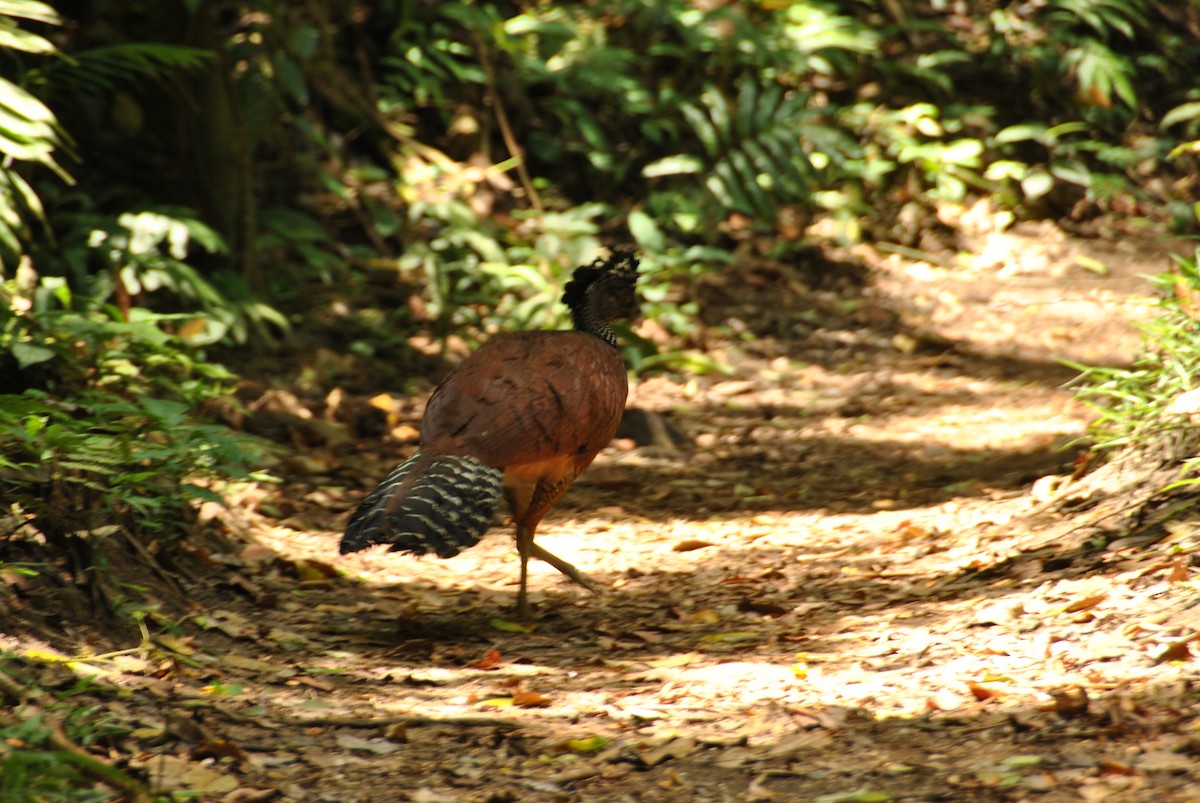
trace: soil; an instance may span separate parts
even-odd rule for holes
[[[383,419],[362,394],[325,393],[323,411],[283,387],[267,393],[298,447],[278,468],[283,486],[246,487],[227,509],[207,506],[200,516],[224,536],[196,554],[209,568],[185,583],[190,604],[167,630],[154,618],[144,638],[119,642],[85,627],[58,635],[13,630],[0,646],[28,657],[31,646],[74,663],[45,660],[44,675],[93,676],[85,695],[128,731],[92,749],[159,790],[206,800],[383,801],[1200,801],[1200,519],[1157,485],[1144,457],[1132,482],[1085,463],[1087,426],[1094,414],[1068,387],[1076,372],[1059,361],[1128,365],[1140,346],[1135,324],[1152,314],[1146,275],[1167,270],[1170,247],[1135,237],[1108,243],[1067,237],[1051,226],[1026,224],[1002,232],[980,227],[955,256],[865,247],[792,266],[746,258],[698,290],[710,324],[703,345],[732,375],[653,376],[635,383],[629,426],[543,522],[538,543],[575,564],[602,588],[594,596],[539,562],[531,567],[532,624],[513,618],[518,563],[510,528],[498,525],[480,545],[449,561],[376,552],[337,556],[339,531],[362,494],[413,448],[421,404],[401,403],[378,437],[363,422]]]

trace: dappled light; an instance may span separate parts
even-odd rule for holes
[[[19,802],[289,801],[542,802],[1200,801],[1200,435],[1200,184],[1200,3],[1166,0],[655,2],[311,2],[58,3],[12,0],[0,9],[0,603],[0,800]]]

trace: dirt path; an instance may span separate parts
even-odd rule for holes
[[[1200,668],[1186,645],[1200,622],[1194,555],[1198,528],[1182,525],[1168,539],[1090,549],[1063,537],[1063,519],[1038,516],[1067,480],[1088,413],[1062,385],[1071,375],[1052,359],[1129,359],[1138,339],[1126,322],[1145,315],[1139,274],[1161,269],[1126,255],[1084,254],[1068,243],[1046,256],[1042,237],[1026,238],[1024,269],[951,268],[859,253],[874,270],[873,290],[859,298],[807,289],[790,269],[748,266],[738,280],[758,294],[742,307],[713,309],[714,322],[736,336],[709,345],[737,369],[735,377],[643,381],[631,400],[685,435],[689,445],[616,443],[544,523],[540,543],[583,569],[605,589],[594,597],[537,564],[530,584],[543,619],[530,630],[509,621],[518,569],[512,538],[499,527],[480,545],[449,562],[373,553],[336,558],[336,536],[353,501],[337,480],[360,488],[385,473],[399,444],[330,445],[330,482],[293,482],[251,512],[252,492],[226,523],[257,542],[240,552],[207,556],[226,565],[225,580],[202,591],[186,634],[156,646],[174,657],[162,664],[145,655],[127,662],[111,682],[136,691],[118,703],[127,718],[158,734],[136,756],[165,786],[198,791],[203,799],[370,801],[560,801],[1200,800]]]

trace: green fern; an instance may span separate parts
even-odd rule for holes
[[[65,89],[83,93],[114,89],[118,84],[145,80],[166,83],[182,73],[197,72],[206,66],[214,55],[211,51],[186,46],[146,42],[133,42],[99,47],[73,54],[70,58],[53,62],[35,74],[35,79],[56,85]]]
[[[824,174],[826,166],[857,152],[857,145],[841,131],[824,121],[822,113],[811,107],[808,94],[785,90],[777,84],[743,80],[732,102],[714,86],[706,87],[698,104],[686,104],[681,109],[705,156],[674,155],[646,167],[646,175],[707,171],[706,187],[725,212],[738,212],[755,217],[773,219],[778,209],[785,204],[807,204],[827,183]]]
[[[1074,24],[1081,21],[1103,38],[1108,39],[1116,32],[1128,39],[1134,39],[1139,30],[1146,30],[1149,26],[1146,3],[1142,0],[1054,0],[1048,5],[1047,17],[1059,24]]]

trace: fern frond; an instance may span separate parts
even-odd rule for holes
[[[685,105],[682,110],[707,158],[708,175],[706,185],[717,202],[727,210],[772,219],[780,206],[808,201],[822,186],[822,171],[814,164],[811,154],[814,150],[834,149],[828,161],[835,163],[857,151],[857,144],[842,131],[822,121],[817,111],[810,108],[807,95],[787,92],[777,84],[748,78],[740,84],[732,103],[716,87],[708,86],[702,94],[700,104]]]
[[[40,74],[41,79],[75,91],[112,90],[117,84],[148,80],[165,83],[181,74],[196,72],[203,68],[215,55],[209,50],[185,46],[146,42],[142,43],[125,43],[99,47],[73,54],[70,61],[60,60],[48,65]]]

